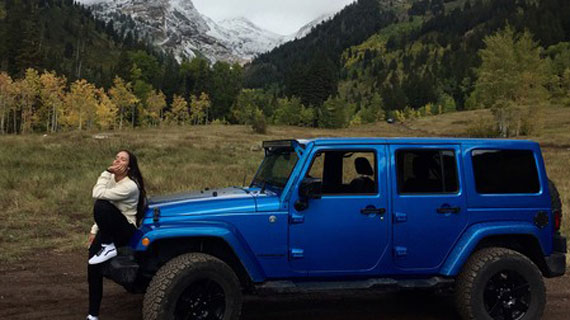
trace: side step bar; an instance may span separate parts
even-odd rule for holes
[[[438,288],[450,286],[454,283],[454,279],[439,277],[434,277],[425,279],[407,279],[401,280],[389,278],[380,278],[351,281],[310,281],[304,282],[282,281],[270,281],[255,285],[255,289],[258,294],[276,294],[305,293],[331,291],[346,290],[404,289],[421,288]]]

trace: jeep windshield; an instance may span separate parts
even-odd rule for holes
[[[272,187],[276,189],[283,189],[288,181],[293,169],[298,161],[298,157],[293,148],[268,148],[264,159],[257,173],[252,182],[252,186],[256,186],[264,189],[267,187]]]

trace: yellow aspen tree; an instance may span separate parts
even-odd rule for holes
[[[45,123],[46,128],[46,132],[56,132],[58,127],[58,122],[62,115],[65,96],[65,91],[67,79],[63,76],[59,77],[53,72],[44,72],[40,77],[41,88],[40,91],[40,98],[43,106],[40,109],[40,116]]]
[[[25,77],[19,81],[19,100],[21,107],[21,128],[22,133],[27,133],[32,131],[34,125],[38,123],[39,117],[36,113],[35,108],[41,85],[40,82],[40,77],[38,73],[35,69],[30,68],[26,70]]]
[[[122,129],[123,125],[123,119],[126,112],[133,106],[140,102],[139,100],[133,92],[131,83],[125,81],[117,76],[114,80],[114,85],[109,90],[109,94],[113,103],[118,107],[119,123],[119,129]]]
[[[96,110],[98,104],[95,93],[96,89],[94,85],[83,79],[75,81],[71,86],[69,92],[66,96],[65,103],[66,116],[67,124],[72,127],[76,127],[81,131],[86,125],[88,128],[93,127]]]
[[[191,97],[191,115],[192,123],[195,125],[203,124],[207,124],[208,114],[211,104],[209,97],[206,93],[202,92],[199,98],[193,95]]]
[[[203,117],[204,124],[208,124],[209,114],[209,112],[211,108],[212,102],[211,104],[210,98],[208,94],[204,92],[202,92],[200,96],[200,102],[202,105],[202,109],[204,113],[204,119]]]
[[[96,117],[98,126],[102,129],[106,130],[114,128],[116,118],[117,118],[118,107],[114,103],[109,97],[103,89],[97,89],[96,94],[98,102],[96,110]]]
[[[3,72],[0,75],[0,134],[5,134],[7,131],[7,123],[8,115],[13,106],[15,102],[14,95],[14,84],[12,79],[7,73]]]
[[[195,95],[191,95],[190,98],[190,120],[192,125],[198,125],[200,120],[203,116],[203,112],[201,109],[201,105],[199,99]]]
[[[159,125],[163,117],[163,111],[167,104],[165,95],[160,91],[156,91],[152,90],[148,95],[146,100],[147,110],[147,115],[151,126],[155,126]]]
[[[184,124],[188,123],[190,119],[190,115],[188,111],[188,104],[186,100],[182,97],[177,95],[174,95],[171,110],[172,116],[172,120],[178,124]]]

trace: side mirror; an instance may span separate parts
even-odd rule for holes
[[[301,183],[299,190],[299,199],[295,202],[294,206],[297,211],[303,211],[307,209],[308,205],[309,199],[321,199],[322,190],[321,189],[322,183],[320,179],[312,178],[305,178]]]
[[[300,198],[305,199],[320,199],[322,194],[322,184],[321,179],[313,178],[305,178],[301,183],[299,190],[299,194]]]

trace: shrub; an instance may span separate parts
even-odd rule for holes
[[[256,110],[254,116],[251,126],[255,133],[262,134],[266,134],[267,132],[267,123],[265,118],[263,114],[260,110]]]

